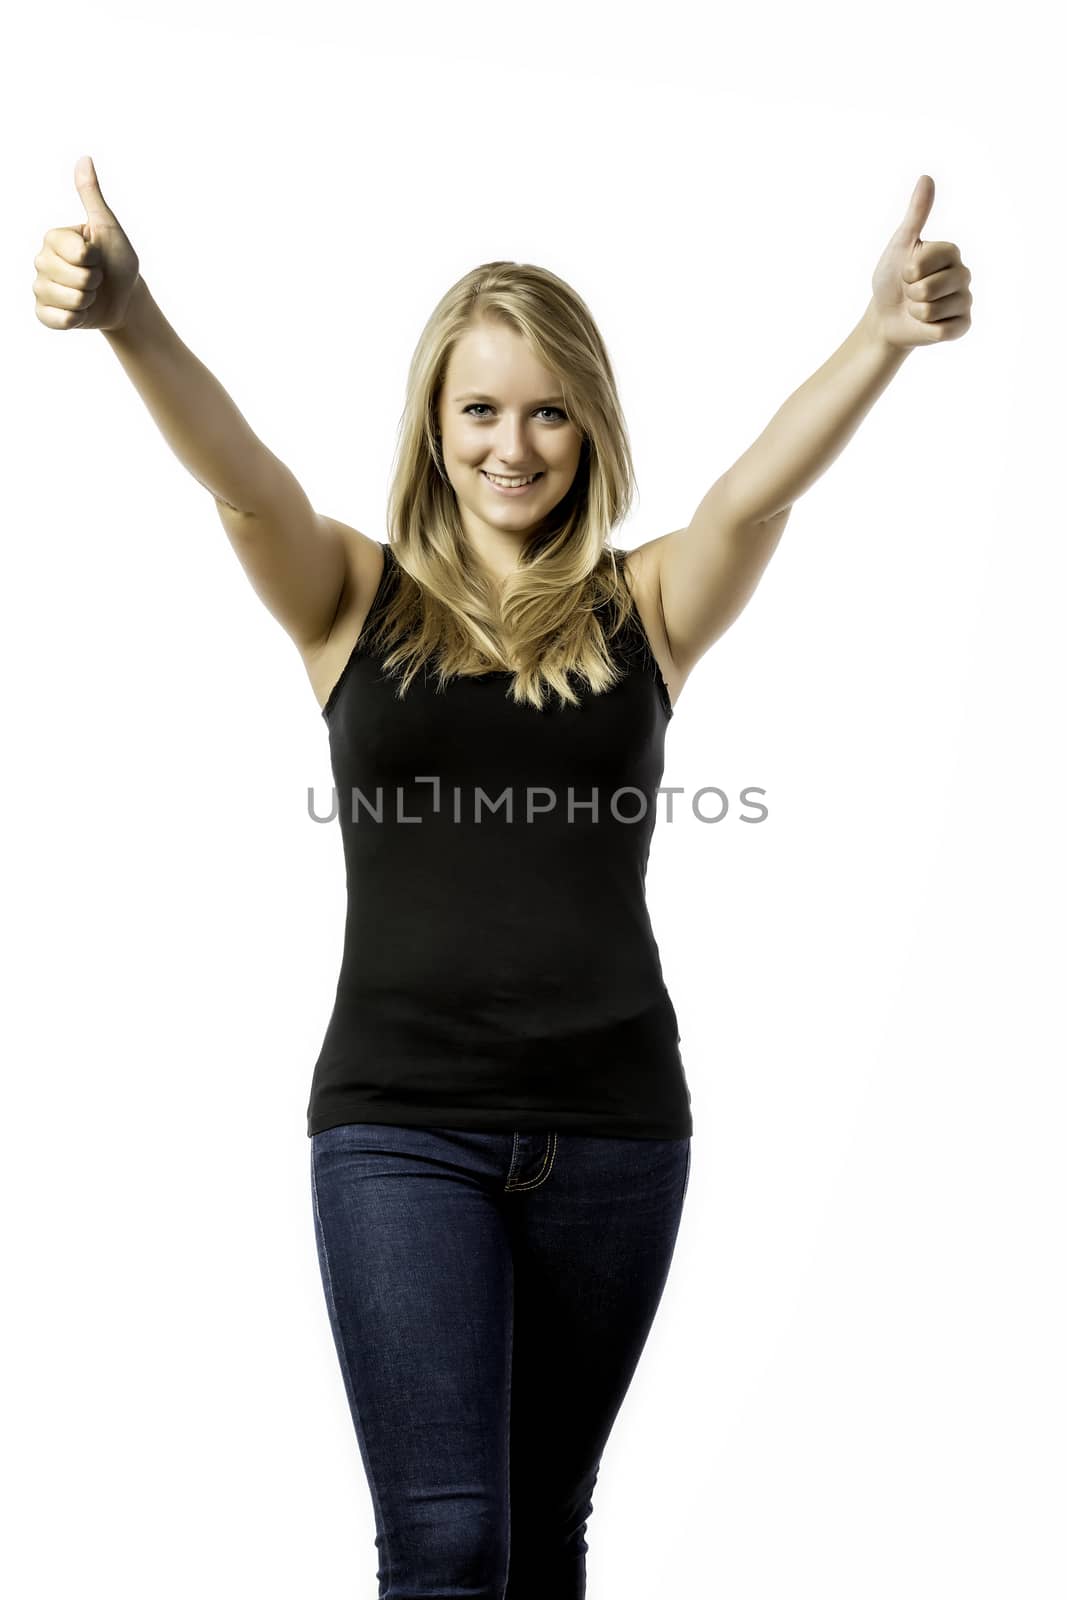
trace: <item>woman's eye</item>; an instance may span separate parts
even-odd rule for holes
[[[552,412],[561,419],[566,420],[566,415],[560,408],[553,406],[547,406],[539,408],[539,412]],[[483,411],[490,408],[482,403],[474,403],[464,407],[464,414],[472,412],[476,410]]]

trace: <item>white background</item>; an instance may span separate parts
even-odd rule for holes
[[[72,169],[88,153],[164,313],[322,510],[379,539],[409,357],[434,303],[472,265],[502,257],[545,264],[586,298],[609,345],[631,434],[642,497],[618,539],[629,547],[686,523],[707,489],[853,328],[869,298],[871,272],[923,171],[937,184],[927,237],[955,241],[972,273],[973,327],[963,340],[914,351],[837,462],[800,501],[754,600],[689,678],[668,734],[665,784],[723,787],[735,804],[719,825],[661,812],[648,878],[652,915],[681,1027],[695,1123],[691,1186],[667,1293],[605,1456],[589,1526],[589,1599],[826,1600],[1061,1600],[1067,1590],[1063,1114],[1063,244],[1058,65],[1040,8],[755,8],[476,7],[184,4],[179,11],[56,0],[9,31],[2,252],[6,425],[3,627],[5,989],[4,1018],[4,1587],[22,1600],[375,1596],[372,1512],[326,1316],[312,1233],[305,1106],[340,962],[345,889],[339,830],[308,819],[307,787],[329,796],[327,733],[295,649],[250,588],[205,491],[177,463],[101,334],[49,331],[34,317],[33,262],[47,228],[85,219]],[[739,822],[745,785],[766,789],[767,823]]]

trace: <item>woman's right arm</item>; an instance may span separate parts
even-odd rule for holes
[[[122,324],[103,333],[170,447],[192,476],[212,494],[228,537],[259,597],[300,648],[306,649],[324,641],[337,612],[346,576],[346,552],[335,522],[315,512],[297,479],[254,433],[222,385],[177,335],[139,277]]]
[[[87,215],[86,223],[50,229],[35,260],[37,317],[49,329],[97,328],[104,334],[170,447],[192,476],[212,494],[230,540],[259,596],[301,649],[325,641],[348,581],[346,547],[338,524],[315,513],[296,478],[254,433],[223,387],[175,333],[141,279],[136,251],[102,196],[91,158],[84,157],[75,165],[75,181]]]

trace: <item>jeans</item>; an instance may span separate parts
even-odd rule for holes
[[[603,1450],[645,1344],[667,1279],[689,1179],[690,1139],[593,1137],[550,1132],[510,1134],[360,1123],[327,1128],[310,1138],[315,1237],[327,1309],[374,1511],[380,1600],[584,1600],[586,1528]]]

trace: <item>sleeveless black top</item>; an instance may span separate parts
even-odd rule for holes
[[[315,1066],[308,1112],[308,1136],[343,1123],[368,1122],[506,1132],[563,1132],[622,1137],[680,1138],[692,1134],[692,1120],[675,1011],[666,988],[645,899],[645,878],[672,707],[637,610],[609,644],[627,675],[601,695],[578,683],[579,706],[562,705],[553,693],[542,710],[508,699],[508,672],[453,679],[441,689],[424,666],[401,701],[365,641],[401,570],[386,542],[382,577],[357,644],[324,706],[346,870],[348,901],[342,961],[333,1009]]]

